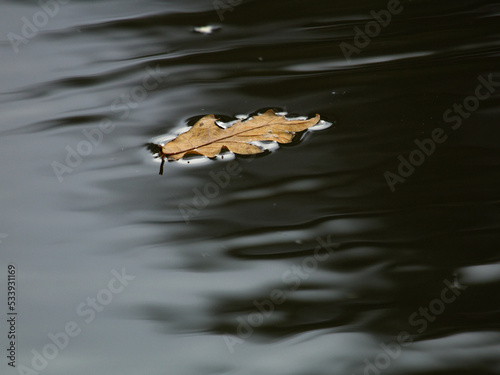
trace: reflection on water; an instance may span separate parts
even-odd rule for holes
[[[214,3],[210,1],[127,1],[79,2],[5,3],[0,17],[1,81],[1,253],[5,263],[17,265],[19,313],[17,363],[46,374],[87,374],[89,370],[105,374],[335,374],[498,373],[498,329],[499,197],[498,102],[499,5],[492,1],[401,2],[377,33],[373,14],[387,16],[388,2],[251,1]],[[228,156],[198,163],[166,163],[162,177],[151,143],[164,143],[166,136],[212,112],[225,121],[271,108],[296,116],[320,116],[333,126],[304,134],[293,143],[256,157]],[[81,330],[38,370],[32,349],[43,354],[52,334],[64,332],[67,322],[75,322]],[[124,270],[135,277],[121,293],[109,293],[112,270]],[[87,323],[77,307],[91,303],[87,298],[96,298],[95,319]],[[341,43],[358,48],[346,59]],[[460,126],[456,128],[448,116],[460,116]],[[399,181],[390,188],[387,172]],[[217,26],[211,34],[198,27]],[[440,129],[448,138],[436,142]],[[5,356],[1,365],[11,374]],[[14,34],[26,40],[15,44]],[[369,33],[369,41],[356,34]]]

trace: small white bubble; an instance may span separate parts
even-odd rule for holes
[[[219,26],[207,25],[206,26],[194,27],[194,29],[193,30],[198,33],[205,34],[210,34],[217,30],[221,29],[220,28]]]

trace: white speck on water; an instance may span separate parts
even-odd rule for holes
[[[211,34],[215,31],[220,29],[220,27],[218,26],[211,25],[208,25],[204,26],[194,27],[194,29],[193,30],[198,33],[205,34]]]

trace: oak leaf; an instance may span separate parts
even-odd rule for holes
[[[263,152],[263,149],[252,143],[259,141],[273,141],[283,144],[290,143],[296,133],[307,129],[317,124],[321,120],[319,115],[306,120],[288,120],[284,116],[276,115],[273,110],[269,110],[264,113],[244,121],[239,120],[228,128],[223,128],[217,125],[215,115],[208,115],[198,120],[190,130],[181,134],[163,146],[159,156],[172,161],[181,159],[187,154],[198,154],[214,158],[224,148],[236,154],[249,155]]]

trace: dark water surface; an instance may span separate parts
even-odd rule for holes
[[[491,0],[435,1],[210,1],[71,1],[66,4],[15,0],[0,4],[0,185],[1,333],[1,374],[186,374],[327,375],[340,374],[500,374],[500,64],[500,3]],[[254,158],[236,156],[201,162],[166,163],[164,176],[157,175],[160,164],[147,147],[210,113],[229,121],[239,114],[255,114],[270,108],[296,116],[318,115],[334,125],[322,130],[305,132],[295,142]],[[16,370],[8,365],[7,265],[16,266]],[[192,30],[208,24],[217,27],[210,35]]]

